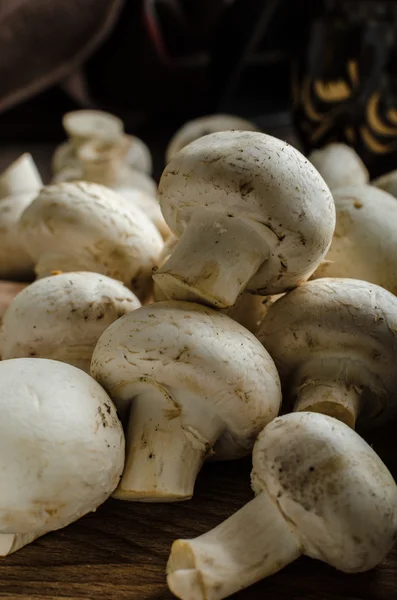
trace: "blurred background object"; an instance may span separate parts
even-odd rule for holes
[[[154,152],[156,176],[162,170],[165,145],[174,131],[189,119],[215,112],[234,114],[255,121],[263,130],[289,140],[306,152],[332,141],[344,141],[355,147],[374,177],[396,166],[397,131],[397,88],[395,75],[397,8],[392,0],[264,0],[56,0],[0,0],[0,72],[0,142],[55,143],[65,137],[60,121],[64,112],[78,108],[97,108],[114,113],[126,123],[126,130],[142,137]]]

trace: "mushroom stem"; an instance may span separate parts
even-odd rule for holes
[[[3,172],[0,177],[0,198],[15,195],[22,194],[26,192],[30,192],[39,191],[43,184],[42,180],[32,157],[29,153],[24,153]]]
[[[338,419],[354,429],[356,421],[360,411],[361,405],[361,396],[360,392],[356,387],[348,385],[346,382],[338,381],[324,383],[319,381],[310,381],[298,387],[294,393],[296,400],[294,406],[294,411],[299,412],[304,411],[321,413]]]
[[[167,261],[154,275],[154,280],[169,299],[201,302],[220,308],[233,306],[238,296],[269,255],[269,251],[259,231],[260,227],[251,220],[208,210],[197,211],[193,214],[177,246]],[[194,262],[190,259],[194,255]]]
[[[42,532],[37,532],[33,533],[6,533],[0,534],[0,557],[4,557],[9,555],[15,552],[24,546],[29,544],[39,537],[45,534]]]
[[[118,160],[99,160],[95,161],[83,163],[83,179],[87,181],[98,183],[111,187],[117,183],[119,177],[120,165]]]
[[[108,143],[97,140],[92,140],[83,145],[78,152],[78,156],[82,163],[83,171],[83,179],[105,185],[111,187],[117,184],[120,180],[120,173],[124,162],[131,144],[130,140],[125,136],[116,143]]]
[[[278,571],[299,557],[302,552],[298,537],[283,516],[276,503],[264,490],[258,496],[221,524],[209,532],[192,540],[178,540],[174,542],[167,567],[167,579],[170,590],[181,600],[220,600]]]
[[[147,383],[144,390],[133,400],[127,429],[126,452],[126,462],[124,472],[118,487],[113,496],[119,499],[150,502],[164,502],[190,499],[193,495],[195,481],[204,459],[224,430],[224,426],[219,418],[200,406],[199,400],[193,394],[190,399],[184,391],[183,410],[177,400],[177,390],[171,395],[163,388],[157,384]]]

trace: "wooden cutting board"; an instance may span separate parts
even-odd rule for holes
[[[95,513],[88,515],[66,529],[47,535],[9,557],[0,559],[0,597],[10,600],[169,600],[173,597],[167,590],[165,579],[165,567],[171,545],[175,538],[196,536],[215,526],[252,498],[249,482],[250,461],[246,459],[232,463],[206,464],[199,476],[194,499],[188,502],[169,504],[141,504],[110,500]],[[382,565],[369,573],[357,575],[345,575],[319,562],[303,558],[277,574],[234,596],[238,600],[344,600],[397,600],[397,547]],[[397,477],[397,423],[393,422],[385,429],[365,436],[385,462],[395,477]],[[18,288],[0,284],[0,307],[4,308]]]

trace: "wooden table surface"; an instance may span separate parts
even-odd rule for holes
[[[132,503],[110,500],[95,513],[88,515],[66,529],[47,535],[8,557],[0,559],[0,597],[10,600],[170,600],[174,596],[166,589],[165,568],[172,541],[177,538],[196,536],[215,526],[253,497],[249,486],[250,463],[249,459],[237,462],[206,464],[199,476],[194,499],[188,502],[161,505]],[[272,600],[397,600],[397,547],[383,564],[371,572],[358,575],[345,575],[319,562],[303,557],[279,573],[233,596],[237,600],[256,600],[263,598]],[[384,429],[365,436],[386,463],[393,475],[397,479],[397,422]],[[31,151],[47,181],[49,172],[49,158],[53,149],[45,145],[29,145],[23,149],[16,145],[0,152],[0,171],[24,150]]]

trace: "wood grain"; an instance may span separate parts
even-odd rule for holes
[[[167,590],[164,571],[170,547],[175,538],[199,535],[217,524],[236,510],[252,497],[249,484],[250,460],[244,460],[232,463],[206,464],[197,481],[195,497],[189,502],[162,505],[130,503],[110,500],[97,511],[65,529],[45,536],[11,556],[0,560],[0,597],[10,600],[75,600],[79,599],[102,600],[169,600],[173,597]],[[273,600],[395,600],[397,596],[397,548],[381,566],[368,573],[357,575],[345,575],[317,561],[303,558],[277,574],[232,597],[238,600],[256,600],[263,597]],[[387,429],[365,436],[381,456],[396,477],[397,461],[396,423],[392,423]]]

